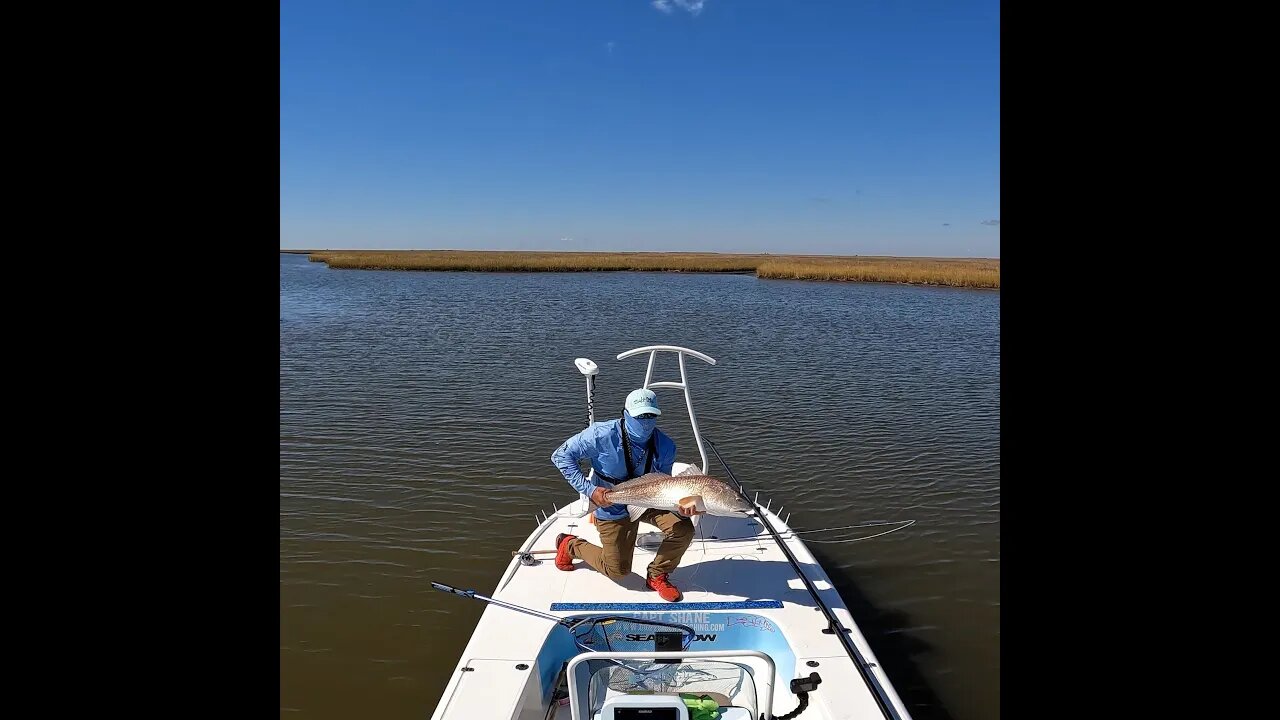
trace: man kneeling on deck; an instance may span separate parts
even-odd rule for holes
[[[694,527],[689,518],[671,511],[649,509],[635,521],[630,521],[626,505],[608,504],[604,499],[604,491],[615,484],[653,472],[671,474],[676,452],[675,442],[655,426],[660,413],[655,393],[647,389],[637,389],[628,395],[622,418],[615,421],[597,422],[565,441],[552,455],[552,460],[574,489],[590,498],[598,507],[594,520],[604,547],[599,547],[574,535],[560,534],[556,540],[556,567],[567,572],[574,569],[573,558],[581,559],[596,570],[616,581],[630,574],[639,521],[658,526],[665,537],[647,571],[646,585],[668,601],[677,602],[683,595],[667,580],[694,538]],[[578,460],[587,458],[594,470],[594,483],[583,476]]]

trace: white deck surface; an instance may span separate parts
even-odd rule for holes
[[[827,624],[777,544],[758,523],[748,518],[700,516],[696,538],[669,579],[684,593],[681,602],[668,603],[644,586],[645,571],[655,552],[644,547],[646,533],[658,533],[657,528],[642,522],[630,577],[616,583],[577,559],[574,572],[557,570],[552,553],[534,555],[542,561],[537,566],[522,566],[515,557],[490,597],[510,603],[561,616],[580,615],[586,612],[694,612],[700,602],[776,600],[783,608],[734,610],[764,616],[785,635],[795,656],[793,674],[775,680],[774,713],[789,713],[798,703],[788,689],[789,680],[817,671],[823,680],[802,717],[808,720],[879,720],[884,717],[867,685],[835,636],[821,632]],[[498,660],[534,665],[552,623],[489,604],[459,662],[459,669],[475,659]],[[768,520],[785,540],[826,603],[852,632],[850,636],[904,718],[910,718],[839,596],[804,545],[775,514],[767,513]],[[557,533],[571,533],[599,546],[599,534],[575,503],[547,519],[530,536],[520,550],[553,549]],[[640,603],[648,607],[613,611],[551,610],[554,603]],[[459,681],[454,677],[434,718],[452,720],[453,714],[444,710]],[[533,698],[527,698],[523,718],[544,718]],[[563,708],[555,717],[568,717],[568,708]],[[820,663],[816,668],[805,665],[810,660]]]

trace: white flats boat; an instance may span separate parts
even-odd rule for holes
[[[906,709],[831,582],[787,521],[753,499],[754,517],[696,516],[697,535],[670,578],[683,592],[682,601],[668,604],[644,586],[643,571],[663,537],[652,527],[641,525],[631,575],[619,584],[582,564],[573,572],[558,571],[554,563],[554,539],[566,532],[600,545],[587,498],[581,498],[543,518],[517,552],[490,597],[432,582],[436,589],[486,601],[487,605],[433,714],[432,720],[853,720],[911,720]],[[709,444],[733,486],[742,489],[713,443],[699,432],[685,373],[686,355],[715,366],[715,359],[691,349],[662,345],[637,348],[618,355],[618,360],[648,352],[649,360],[643,388],[683,390],[702,465],[676,462],[672,474],[695,473],[708,466],[704,443]],[[655,356],[667,351],[679,356],[680,382],[652,382]],[[575,362],[587,379],[589,420],[597,365],[582,357]]]

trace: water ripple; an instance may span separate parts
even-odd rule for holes
[[[614,361],[619,351],[655,342],[685,345],[717,357],[716,368],[692,360],[688,367],[700,424],[748,487],[792,515],[791,522],[803,529],[913,519],[908,530],[849,545],[812,545],[889,670],[918,672],[895,683],[918,719],[978,720],[999,715],[1000,293],[887,285],[762,281],[750,276],[654,274],[493,274],[336,271],[318,267],[301,256],[281,256],[280,434],[281,711],[316,717],[420,717],[431,712],[483,606],[430,590],[429,579],[490,591],[534,523],[534,514],[574,497],[550,462],[551,450],[585,423],[584,383],[571,361],[590,356],[603,368],[597,382],[597,420],[617,417],[622,398],[643,379],[644,360]],[[700,462],[678,394],[662,391],[663,421],[685,460]],[[654,379],[679,379],[674,361],[659,360]]]

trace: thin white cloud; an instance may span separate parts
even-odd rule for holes
[[[611,41],[606,43],[606,47],[609,54],[612,55],[615,46],[615,42]]]
[[[701,12],[705,4],[706,0],[652,0],[652,4],[655,9],[667,14],[671,14],[677,7],[686,11],[695,16]]]

